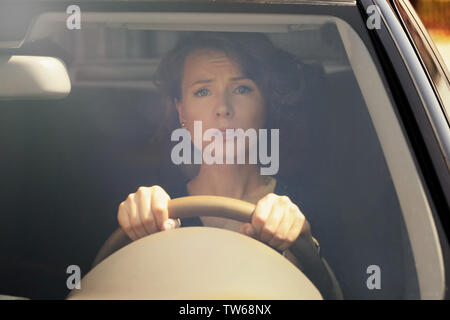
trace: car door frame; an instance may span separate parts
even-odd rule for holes
[[[448,214],[450,210],[450,130],[444,110],[443,102],[427,70],[427,66],[420,57],[423,52],[417,50],[412,38],[408,32],[403,19],[397,15],[396,6],[404,5],[403,0],[361,0],[357,2],[363,19],[368,20],[372,12],[368,7],[375,6],[381,19],[379,27],[373,28],[368,31],[385,73],[388,83],[397,106],[396,112],[401,120],[420,169],[421,176],[427,187],[427,193],[436,226],[444,262],[445,284],[444,299],[450,299],[450,293],[448,289],[450,285],[450,249],[448,241],[450,234],[450,218]],[[442,68],[436,54],[433,52],[433,62]],[[425,50],[433,50],[429,43]],[[445,76],[445,69],[441,69],[444,76]],[[423,40],[423,33],[419,39]]]

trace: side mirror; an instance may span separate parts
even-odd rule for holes
[[[70,93],[71,87],[70,79],[66,68],[62,61],[53,57],[28,56],[0,55],[0,100],[31,99],[60,99],[65,97]]]

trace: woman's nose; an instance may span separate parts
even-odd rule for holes
[[[227,111],[217,111],[216,114],[217,117],[231,117],[232,114],[230,110],[225,110]]]
[[[230,101],[229,96],[228,98],[226,94],[224,94],[218,102],[217,107],[215,111],[216,116],[219,117],[231,117],[234,115],[233,108]]]

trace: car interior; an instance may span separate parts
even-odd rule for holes
[[[94,257],[108,236],[118,227],[117,216],[118,204],[141,186],[160,185],[169,190],[181,181],[181,172],[188,176],[196,172],[194,167],[179,168],[170,162],[168,144],[156,145],[152,139],[164,123],[165,109],[158,92],[152,82],[152,77],[162,56],[173,46],[182,32],[196,32],[152,27],[131,28],[122,25],[108,26],[98,22],[80,30],[54,29],[48,34],[24,43],[15,55],[56,57],[64,63],[70,76],[71,90],[67,97],[53,100],[17,99],[0,101],[0,167],[2,203],[0,218],[0,293],[34,299],[63,299],[70,293],[66,286],[66,266],[79,265],[84,275],[90,270]],[[393,181],[370,114],[335,23],[305,24],[296,29],[285,32],[267,30],[267,34],[276,45],[294,54],[304,63],[307,82],[302,106],[293,111],[295,121],[281,117],[280,136],[280,169],[276,177],[287,184],[296,196],[298,206],[310,221],[313,233],[320,243],[321,252],[335,273],[346,299],[412,299],[420,297],[418,278],[408,233]],[[371,265],[380,265],[383,272],[382,290],[367,290],[367,267]]]

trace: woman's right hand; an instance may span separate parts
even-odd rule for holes
[[[170,197],[162,187],[158,186],[151,187],[139,187],[136,193],[129,194],[126,200],[121,203],[118,210],[118,220],[121,227],[129,237],[133,241],[151,234],[161,231],[173,229],[180,227],[180,223],[178,219],[168,219],[168,204]]]

